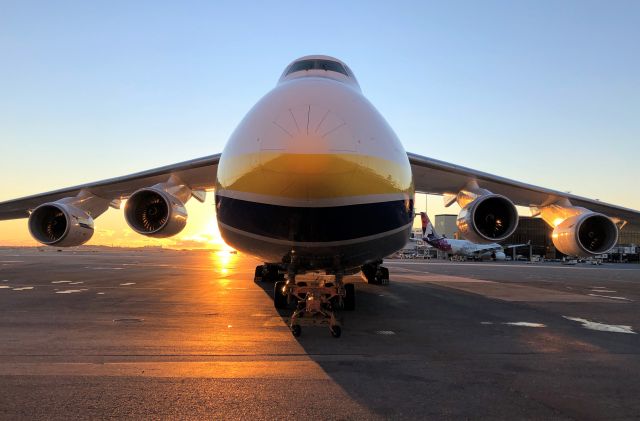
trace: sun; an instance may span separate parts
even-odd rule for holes
[[[214,214],[207,222],[205,228],[205,237],[206,235],[208,244],[218,249],[230,251],[235,250],[225,243],[220,233],[218,225]]]

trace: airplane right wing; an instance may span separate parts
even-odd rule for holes
[[[135,232],[152,237],[163,238],[177,234],[185,227],[187,219],[185,204],[192,196],[203,203],[207,190],[214,190],[217,177],[217,168],[220,155],[213,155],[120,177],[85,184],[7,201],[0,203],[0,220],[29,218],[28,227],[32,236],[42,244],[61,247],[77,246],[86,243],[94,235],[94,219],[104,213],[109,207],[120,208],[122,200],[127,199],[124,213],[126,221]]]
[[[32,210],[44,203],[53,202],[62,199],[76,196],[82,191],[89,193],[107,202],[128,198],[136,190],[165,182],[174,174],[193,191],[201,190],[205,191],[212,190],[215,186],[218,165],[220,154],[216,154],[128,175],[85,184],[11,200],[0,203],[0,220],[27,218]]]

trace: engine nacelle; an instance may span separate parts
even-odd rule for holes
[[[87,213],[81,209],[67,204],[54,202],[43,204],[37,207],[30,215],[28,221],[29,230],[33,238],[45,245],[63,247],[79,246],[90,240],[94,232],[94,223],[92,217]]]
[[[457,225],[460,233],[467,239],[476,243],[492,243],[504,240],[510,236],[516,230],[519,219],[515,205],[507,197],[497,194],[490,194],[480,196],[463,207],[457,218]]]
[[[587,212],[570,217],[557,225],[552,234],[552,239],[555,247],[563,253],[570,256],[587,257],[605,253],[611,249],[617,243],[618,237],[618,228],[612,220],[603,214],[592,212]]]
[[[178,234],[186,226],[187,218],[187,211],[182,201],[165,191],[155,187],[141,189],[133,193],[127,201],[125,208],[125,219],[129,226],[135,231],[146,236],[158,238],[165,238]]]

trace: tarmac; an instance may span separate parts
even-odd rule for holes
[[[256,259],[228,252],[126,251],[0,249],[0,419],[294,419],[640,419],[640,265],[612,264],[598,266],[513,262],[448,263],[443,261],[387,260],[391,275],[390,286],[367,285],[358,276],[348,279],[356,284],[356,311],[343,313],[342,338],[333,338],[326,326],[304,327],[300,338],[293,337],[286,323],[289,312],[273,309],[272,284],[252,282]]]

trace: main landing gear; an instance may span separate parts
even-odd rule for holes
[[[366,281],[370,284],[374,284],[386,286],[389,285],[389,270],[385,267],[381,266],[382,262],[381,260],[376,262],[363,265],[361,269],[362,274]]]
[[[301,324],[310,325],[328,322],[331,335],[337,338],[341,337],[341,323],[337,314],[338,310],[351,311],[355,309],[355,288],[353,284],[344,284],[341,275],[336,275],[333,280],[328,276],[320,276],[316,279],[300,281],[296,281],[294,276],[290,276],[286,282],[282,281],[276,282],[274,286],[274,306],[278,309],[287,309],[291,303],[295,304],[295,309],[290,319],[290,328],[293,335],[299,337],[302,331]]]

